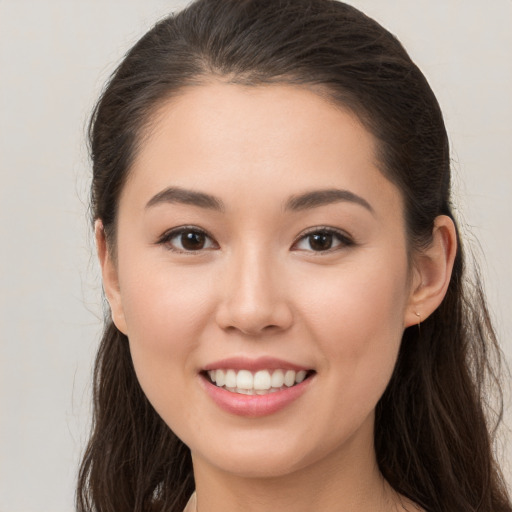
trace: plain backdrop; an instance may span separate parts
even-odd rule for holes
[[[74,485],[79,457],[86,441],[90,417],[90,383],[92,363],[101,328],[101,289],[87,217],[87,198],[90,168],[84,141],[86,121],[102,85],[128,48],[158,19],[186,2],[155,0],[0,0],[0,463],[0,512],[64,512],[73,510]],[[512,30],[512,0],[351,0],[352,4],[364,10],[397,35],[427,76],[441,104],[451,138],[457,210],[465,234],[479,258],[486,281],[492,311],[508,361],[512,360],[512,257]],[[512,460],[511,441],[507,452],[502,453],[503,461]],[[512,483],[512,471],[508,462],[507,479]],[[509,397],[507,423],[512,426]],[[512,437],[504,430],[503,439]]]

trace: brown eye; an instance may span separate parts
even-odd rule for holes
[[[182,253],[189,253],[218,248],[218,245],[213,240],[213,239],[200,229],[194,228],[181,227],[172,230],[163,235],[164,236],[157,242],[165,246],[172,251]]]
[[[328,250],[332,248],[333,241],[333,237],[332,233],[314,233],[308,236],[308,241],[310,246],[313,251],[324,251]]]
[[[188,251],[194,251],[199,250],[204,248],[206,240],[206,237],[204,233],[198,232],[189,231],[187,232],[183,232],[180,236],[180,241],[182,248]]]
[[[332,251],[353,245],[355,244],[349,237],[342,232],[329,228],[321,228],[307,233],[297,240],[292,247],[293,250],[320,252],[325,252]]]

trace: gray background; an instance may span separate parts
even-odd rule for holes
[[[86,119],[103,84],[123,54],[154,21],[185,2],[154,0],[0,0],[0,467],[0,512],[64,512],[73,510],[74,483],[79,456],[86,440],[90,415],[90,378],[92,361],[101,328],[101,289],[86,212],[89,166],[84,141]],[[443,0],[354,0],[350,1],[396,33],[427,76],[440,101],[451,138],[458,213],[482,265],[492,310],[507,358],[512,361],[512,273],[511,269],[512,237],[512,98],[512,0]],[[508,442],[508,457],[504,451],[503,459],[512,460],[512,442]],[[508,464],[507,479],[512,483],[512,467]],[[507,423],[512,426],[509,399]],[[512,438],[504,430],[503,439]]]

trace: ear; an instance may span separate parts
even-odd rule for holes
[[[433,313],[441,303],[445,296],[450,280],[457,248],[457,237],[454,222],[448,216],[442,215],[435,219],[431,243],[427,248],[417,252],[414,257],[414,266],[411,293],[404,320],[404,327],[420,323]]]
[[[102,221],[99,219],[95,221],[95,236],[97,249],[101,270],[104,290],[111,309],[112,320],[116,326],[122,333],[127,334],[126,325],[122,304],[119,284],[117,267],[110,253],[108,246]]]

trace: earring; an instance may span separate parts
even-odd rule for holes
[[[421,315],[417,312],[415,312],[415,314],[418,318],[418,324],[417,322],[418,328],[420,331],[421,323]]]

